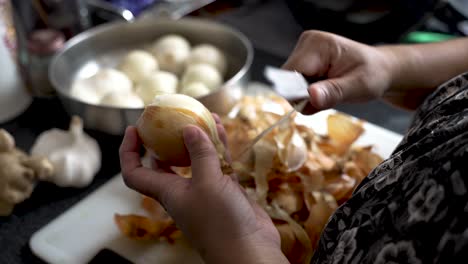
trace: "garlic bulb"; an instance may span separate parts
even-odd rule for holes
[[[202,45],[195,46],[192,50],[187,60],[187,65],[197,64],[204,63],[209,64],[215,67],[219,71],[222,76],[224,76],[226,72],[227,66],[226,58],[222,51],[216,47],[210,44],[200,44]]]
[[[173,166],[190,166],[190,159],[183,140],[183,129],[188,125],[195,125],[199,127],[210,137],[216,148],[223,168],[230,168],[225,161],[224,154],[224,146],[220,140],[218,134],[215,121],[210,111],[202,104],[194,98],[180,94],[169,94],[157,96],[151,104],[147,106],[137,122],[137,127],[138,133],[148,151],[157,159]]]
[[[166,35],[158,39],[154,44],[151,51],[156,58],[159,64],[160,69],[171,72],[177,75],[181,74],[185,66],[186,61],[190,53],[190,43],[186,39],[181,36],[173,34],[169,34],[171,35]]]
[[[169,72],[160,71],[150,75],[143,79],[137,87],[136,92],[139,97],[143,100],[146,105],[152,102],[155,96],[163,94],[171,94],[176,93],[178,84],[178,80],[176,76]]]
[[[105,68],[100,70],[94,75],[89,78],[84,79],[80,79],[74,82],[71,89],[71,96],[72,96],[89,103],[98,103],[104,95],[111,91],[122,92],[128,92],[132,90],[132,82],[125,74],[118,70],[109,68]]]
[[[104,96],[101,100],[100,103],[102,105],[117,107],[128,108],[142,108],[144,107],[144,103],[142,99],[134,93],[132,92],[116,92],[112,91]]]
[[[220,87],[223,81],[221,76],[219,72],[212,65],[206,64],[195,64],[188,66],[184,74],[183,74],[181,82],[183,87],[188,85],[194,82],[200,82],[206,85],[210,91],[212,91]]]
[[[206,85],[200,82],[192,82],[194,83],[190,83],[186,86],[181,88],[180,93],[190,96],[194,98],[198,98],[206,95],[210,93],[210,91]]]
[[[56,171],[55,175],[49,180],[59,186],[64,187],[83,187],[90,184],[101,165],[101,153],[98,145],[96,141],[84,133],[82,121],[79,117],[73,115],[70,125],[69,131],[65,131],[58,129],[52,129],[41,134],[36,141],[32,148],[31,153],[33,155],[46,156],[52,163]]]
[[[158,69],[158,64],[156,59],[150,53],[143,50],[135,50],[130,52],[124,57],[119,66],[119,69],[129,77],[135,84],[150,74]]]

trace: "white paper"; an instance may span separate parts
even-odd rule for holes
[[[305,98],[309,96],[307,89],[308,85],[307,81],[301,74],[296,71],[289,71],[277,68],[270,66],[266,66],[264,73],[265,77],[273,84],[273,89],[280,95],[285,98],[289,100],[294,99]]]

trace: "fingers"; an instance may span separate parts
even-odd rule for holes
[[[151,164],[151,168],[155,171],[160,172],[172,173],[175,174],[170,165],[168,165],[163,162],[157,160],[153,158],[150,159]]]
[[[283,68],[289,70],[296,70],[310,77],[320,77],[325,76],[329,68],[331,56],[330,51],[333,41],[332,34],[318,31],[314,31],[306,31],[302,33],[292,53],[282,67]]]
[[[130,171],[134,169],[142,166],[139,152],[141,145],[141,141],[138,135],[137,131],[135,127],[130,126],[126,129],[125,133],[124,138],[119,149],[120,164],[122,172],[123,173]]]
[[[360,76],[356,74],[351,73],[340,78],[336,78],[330,79],[323,81],[317,82],[311,85],[308,90],[310,97],[310,101],[311,105],[317,109],[321,110],[333,107],[339,103],[345,101],[352,101],[353,97],[360,96],[356,92],[359,87],[364,87],[365,85],[363,80]]]
[[[176,195],[177,193],[176,189],[182,187],[184,179],[169,173],[153,170],[142,166],[139,153],[141,142],[139,138],[135,127],[129,127],[126,131],[123,141],[119,150],[120,159],[120,163],[122,171],[123,180],[128,187],[144,194],[155,198],[167,207],[171,207],[167,203],[168,200],[177,200],[173,197],[168,197],[169,194]]]
[[[214,182],[221,177],[223,177],[220,167],[219,157],[213,144],[207,135],[198,127],[190,125],[185,128],[183,132],[185,144],[190,156],[192,171],[192,179],[194,183],[201,182]]]
[[[219,125],[216,125],[219,137],[225,148],[224,158],[229,164],[232,161],[230,152],[228,147],[227,136],[224,128],[221,124],[217,124]]]
[[[212,115],[214,119],[216,124],[221,124],[221,118],[216,113],[212,113]]]
[[[213,116],[215,120],[217,129],[218,135],[221,141],[225,147],[225,158],[227,162],[231,163],[231,157],[230,152],[228,148],[228,142],[226,132],[223,125],[222,125],[220,117],[217,114],[213,113]]]

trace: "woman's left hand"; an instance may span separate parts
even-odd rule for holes
[[[137,191],[154,198],[162,204],[191,243],[200,253],[207,263],[288,263],[281,251],[279,234],[268,215],[254,202],[248,198],[242,188],[234,178],[222,173],[217,153],[213,144],[207,135],[200,128],[193,126],[189,126],[184,129],[184,138],[186,147],[190,155],[192,171],[192,179],[186,179],[177,175],[165,164],[154,162],[153,169],[142,167],[139,152],[142,144],[134,127],[128,127],[120,149],[120,161],[124,180],[127,186]],[[222,141],[226,144],[226,137],[224,129],[219,123],[219,118],[216,117],[218,130]]]

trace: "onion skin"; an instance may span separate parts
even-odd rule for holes
[[[172,166],[176,166],[181,167],[190,166],[190,159],[189,154],[185,146],[183,136],[183,131],[184,127],[191,124],[199,127],[209,134],[208,128],[201,124],[205,123],[195,113],[182,109],[162,107],[151,105],[146,107],[143,113],[137,122],[137,127],[138,133],[148,151],[159,161],[166,162]],[[194,119],[198,120],[198,122],[194,122]]]

